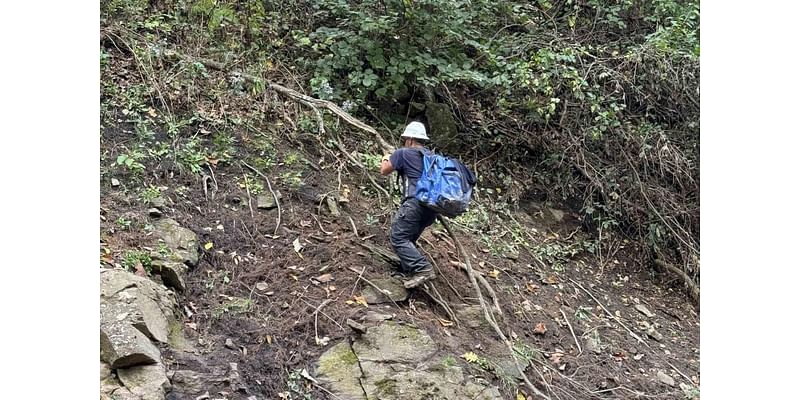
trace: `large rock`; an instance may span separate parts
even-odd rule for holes
[[[317,372],[320,376],[320,381],[330,387],[336,392],[337,396],[345,400],[360,400],[365,399],[364,392],[361,383],[362,374],[358,359],[348,342],[344,341],[332,347],[321,356],[318,362]]]
[[[335,396],[349,400],[379,399],[383,400],[424,399],[459,400],[464,399],[501,400],[498,387],[483,385],[466,378],[454,356],[434,357],[437,349],[431,338],[423,330],[390,322],[385,322],[378,326],[371,328],[352,343],[342,342],[332,347],[321,356],[316,370],[319,380],[331,389]]]
[[[110,364],[112,368],[121,368],[138,365],[159,363],[161,359],[160,352],[144,334],[129,324],[121,323],[100,328],[100,342],[101,360]]]
[[[159,220],[154,223],[156,236],[162,240],[170,250],[175,260],[186,263],[191,266],[196,265],[199,259],[198,248],[198,238],[196,234],[190,230],[181,226],[178,222],[169,218]]]
[[[395,362],[412,363],[423,361],[438,350],[431,337],[421,330],[416,328],[391,322],[386,322],[371,329],[357,341],[353,343],[353,351],[358,354],[358,358],[363,361]]]
[[[439,147],[446,148],[451,148],[458,143],[457,138],[458,133],[456,123],[449,105],[443,103],[427,102],[426,105],[425,114],[429,130],[428,135]]]
[[[160,364],[138,366],[117,370],[118,378],[128,390],[142,400],[164,400],[165,392],[170,386],[166,373],[164,365]]]
[[[158,259],[154,259],[152,263],[152,271],[160,275],[165,285],[174,289],[182,292],[186,289],[185,278],[188,269],[187,265],[182,262]]]
[[[100,305],[100,335],[101,359],[110,364],[112,368],[122,368],[139,365],[160,363],[161,359],[159,350],[151,341],[151,339],[164,343],[169,342],[170,326],[175,324],[175,300],[164,287],[150,280],[122,270],[101,270]]]
[[[402,282],[398,279],[389,277],[390,278],[379,278],[370,281],[383,290],[389,291],[388,295],[380,292],[371,286],[367,286],[362,290],[362,294],[367,302],[370,304],[375,304],[388,303],[392,301],[398,302],[403,301],[408,297],[408,293]]]
[[[101,270],[101,328],[116,324],[126,323],[132,325],[149,337],[163,343],[168,343],[171,326],[175,319],[174,311],[177,305],[173,296],[162,286],[146,278],[140,277],[124,270]]]

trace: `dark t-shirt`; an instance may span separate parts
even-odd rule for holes
[[[413,197],[416,191],[416,184],[421,174],[423,166],[423,154],[420,148],[399,148],[390,157],[390,161],[395,170],[403,177],[405,182],[404,193],[404,198]],[[430,151],[425,148],[424,151]]]

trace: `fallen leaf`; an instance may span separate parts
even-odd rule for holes
[[[486,275],[488,275],[496,280],[500,273],[500,271],[499,270],[495,269],[493,270]]]
[[[257,289],[260,291],[264,291],[268,289],[268,287],[267,283],[263,282],[258,282],[256,285],[256,289]]]
[[[527,400],[525,394],[521,392],[518,392],[516,396],[516,400]]]
[[[558,283],[558,279],[557,277],[553,275],[550,275],[543,279],[542,278],[542,283],[544,283],[550,285],[554,285]]]
[[[439,323],[443,326],[446,327],[452,326],[455,324],[451,321],[450,321],[440,318],[438,318]]]
[[[617,362],[621,362],[627,359],[627,354],[623,351],[618,351],[614,353],[613,352],[612,356]]]
[[[266,335],[266,339],[267,343],[271,345],[272,343],[272,336],[270,335]]]
[[[471,363],[475,363],[476,362],[479,360],[479,356],[473,352],[468,352],[462,355],[462,357],[467,361]]]
[[[295,251],[302,259],[302,255],[300,253],[301,249],[302,251],[303,246],[300,241],[299,237],[293,241],[294,252]]]
[[[204,249],[206,250],[210,250],[213,246],[213,243],[212,242],[208,242],[204,245]]]
[[[556,364],[560,363],[561,359],[562,358],[564,354],[559,352],[554,352],[556,353],[552,353],[549,358],[552,363]]]
[[[542,335],[547,332],[547,330],[545,324],[542,322],[538,323],[537,323],[533,331],[536,334],[542,334]]]
[[[310,220],[301,220],[300,223],[301,227],[310,227],[312,224]]]
[[[644,356],[645,355],[641,353],[634,355],[634,360],[641,360]]]
[[[357,304],[360,304],[364,306],[364,307],[368,307],[368,304],[364,296],[354,296],[354,299]]]
[[[331,274],[329,273],[325,273],[327,274],[324,274],[314,278],[317,281],[321,283],[325,283],[330,282],[333,278]]]
[[[533,284],[534,283],[530,281],[526,283],[526,289],[530,292],[535,293],[539,288],[537,285]]]

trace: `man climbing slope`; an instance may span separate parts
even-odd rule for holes
[[[400,206],[393,219],[390,232],[390,241],[401,263],[400,274],[405,278],[404,283],[405,288],[413,288],[435,277],[431,264],[418,250],[415,243],[425,229],[435,221],[437,213],[421,204],[415,197],[416,185],[423,168],[423,154],[431,151],[423,145],[429,140],[423,123],[414,121],[408,124],[401,136],[403,140],[403,147],[396,150],[389,156],[383,158],[380,165],[380,175],[388,175],[395,170],[403,179],[403,198]]]

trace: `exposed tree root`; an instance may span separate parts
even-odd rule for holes
[[[482,294],[469,260],[469,256],[456,236],[455,236],[445,218],[439,216],[438,218],[454,242],[465,262],[465,266],[470,280],[474,288],[481,307],[484,313],[485,320],[490,324],[501,339],[506,345],[511,355],[517,369],[520,375],[523,379],[527,387],[535,394],[547,400],[551,400],[549,396],[542,392],[532,384],[525,374],[523,369],[515,355],[513,345],[500,328],[488,308]]]

